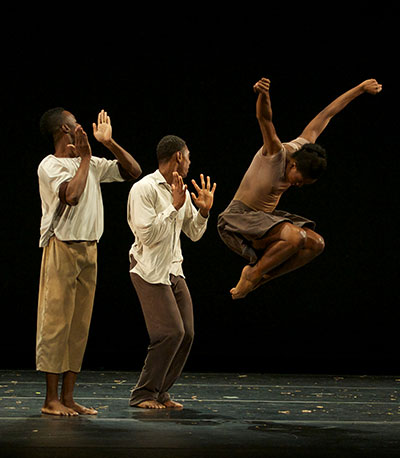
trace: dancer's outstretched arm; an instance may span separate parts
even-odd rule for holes
[[[306,127],[300,137],[307,139],[310,143],[314,143],[333,117],[343,109],[353,100],[360,95],[366,92],[370,94],[378,94],[382,89],[382,85],[378,83],[375,79],[370,79],[361,83],[343,94],[333,101],[314,118]]]
[[[254,90],[258,95],[256,106],[256,114],[262,135],[263,139],[263,146],[262,151],[263,155],[273,155],[281,151],[282,145],[276,133],[272,120],[272,110],[269,92],[270,80],[266,78],[261,78],[253,87]]]
[[[105,146],[113,153],[121,167],[120,170],[122,173],[123,178],[127,179],[138,178],[142,172],[141,168],[137,161],[123,148],[112,138],[112,130],[110,118],[104,110],[102,110],[98,115],[98,124],[93,123],[93,131],[95,138]]]

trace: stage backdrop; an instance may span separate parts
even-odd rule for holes
[[[194,301],[196,336],[186,370],[200,371],[323,372],[396,372],[398,368],[398,274],[399,240],[396,219],[399,206],[398,180],[397,127],[393,118],[398,85],[390,66],[379,51],[385,37],[373,37],[367,50],[359,36],[348,42],[327,41],[322,52],[312,56],[304,43],[294,39],[285,47],[276,37],[268,46],[256,40],[252,43],[219,35],[216,41],[205,34],[190,46],[184,40],[162,41],[145,46],[144,36],[124,35],[116,49],[115,42],[102,45],[102,55],[112,56],[107,61],[86,44],[77,50],[71,44],[66,57],[52,47],[26,39],[25,46],[7,54],[7,83],[2,90],[2,255],[1,368],[34,368],[37,297],[41,252],[38,246],[41,211],[36,170],[41,158],[50,153],[40,137],[38,125],[42,112],[58,105],[72,112],[88,133],[94,156],[113,156],[93,138],[91,126],[102,108],[110,114],[114,139],[132,153],[142,166],[144,176],[157,168],[155,148],[162,135],[176,134],[187,140],[192,162],[187,182],[203,173],[217,183],[215,202],[204,237],[196,244],[182,236],[185,275]],[[314,219],[326,243],[326,251],[311,264],[257,290],[241,301],[232,301],[228,290],[236,284],[245,262],[223,244],[216,231],[217,216],[228,205],[262,139],[255,116],[256,97],[251,87],[261,76],[270,78],[274,122],[281,141],[289,141],[297,136],[314,116],[337,96],[369,77],[383,82],[383,92],[377,96],[363,95],[353,102],[333,120],[318,140],[328,151],[328,171],[318,183],[299,189],[288,190],[278,207]],[[128,273],[128,250],[134,241],[126,220],[126,200],[132,183],[102,185],[105,211],[105,232],[99,244],[98,281],[92,325],[83,369],[140,370],[145,356],[148,340],[142,313]],[[367,26],[364,37],[369,37],[372,29]]]

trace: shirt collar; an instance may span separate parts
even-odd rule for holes
[[[158,184],[166,184],[167,182],[166,180],[159,170],[158,168],[154,173],[154,177]]]
[[[159,170],[158,168],[154,173],[153,175],[155,179],[157,184],[161,184],[164,185],[171,193],[171,187],[162,174]]]

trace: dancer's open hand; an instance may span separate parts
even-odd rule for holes
[[[82,159],[86,157],[90,159],[92,154],[91,149],[86,132],[83,129],[79,124],[75,129],[75,144],[66,145],[70,148],[74,150],[74,156],[80,156]]]
[[[183,179],[178,173],[179,172],[173,172],[173,181],[171,186],[173,199],[173,203],[172,203],[176,210],[178,210],[183,206],[185,202],[186,196],[187,185],[184,184]]]
[[[203,217],[207,217],[210,210],[213,204],[214,194],[216,187],[216,183],[214,183],[212,189],[211,186],[210,178],[211,177],[207,176],[207,182],[205,182],[203,173],[202,175],[201,173],[200,178],[201,189],[193,178],[192,183],[198,195],[196,196],[193,192],[191,193],[193,200],[198,208],[199,208],[201,213]]]
[[[110,118],[104,110],[100,110],[102,111],[98,115],[98,123],[93,123],[93,133],[96,139],[100,142],[105,143],[111,140],[112,134],[112,130]]]

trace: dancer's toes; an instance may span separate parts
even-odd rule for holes
[[[183,409],[183,405],[182,404],[172,400],[169,400],[163,403],[166,408]]]
[[[76,410],[79,414],[86,415],[97,415],[98,413],[98,411],[91,407],[89,408],[83,406],[77,405]]]
[[[166,407],[165,405],[158,402],[159,401],[151,400],[146,400],[148,401],[144,401],[136,405],[135,407],[137,407],[145,409],[165,409]]]
[[[97,415],[98,411],[93,408],[88,408],[77,403],[73,401],[71,402],[65,402],[65,405],[69,408],[76,412],[76,414],[83,415]]]
[[[247,294],[248,293],[244,293],[241,291],[236,287],[230,290],[230,294],[231,294],[233,300],[244,298]]]
[[[79,414],[74,410],[66,406],[59,401],[57,400],[58,401],[54,401],[46,402],[42,408],[41,411],[42,414],[50,415],[63,416],[78,416]]]

